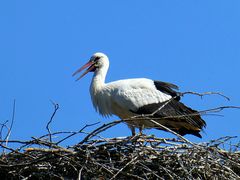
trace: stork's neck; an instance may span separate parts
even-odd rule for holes
[[[104,89],[105,84],[105,80],[109,66],[109,65],[107,62],[105,65],[100,68],[97,69],[94,73],[94,74],[91,85],[91,92],[92,90],[94,94],[98,91],[100,91],[103,87]]]

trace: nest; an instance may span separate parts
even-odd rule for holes
[[[178,138],[159,138],[154,136],[140,135],[119,138],[104,138],[100,136],[102,132],[121,122],[127,121],[126,119],[104,124],[89,133],[85,132],[86,128],[96,125],[97,123],[86,126],[76,132],[51,132],[50,125],[54,116],[58,109],[58,104],[54,104],[54,111],[46,127],[48,134],[37,138],[33,138],[29,141],[9,140],[10,133],[14,118],[15,103],[14,101],[13,116],[9,129],[7,125],[7,121],[3,123],[0,132],[0,147],[2,150],[0,157],[0,175],[1,179],[78,179],[141,179],[139,180],[148,179],[240,179],[240,142],[234,145],[230,143],[232,139],[237,137],[225,137],[205,143],[194,143],[152,120],[151,121],[157,125],[174,134]],[[76,135],[81,135],[82,141],[73,146],[66,147],[61,145],[64,141]],[[211,110],[216,111],[226,108],[233,108],[231,107],[219,107]],[[5,127],[8,131],[4,139],[3,132]],[[53,136],[58,136],[60,140],[53,139]],[[14,144],[14,148],[9,144]]]
[[[226,145],[233,137],[226,137],[206,143],[197,144],[177,138],[159,138],[154,136],[138,135],[133,137],[111,138],[90,138],[97,132],[106,128],[106,124],[86,136],[81,142],[73,146],[65,148],[58,144],[67,137],[57,142],[50,142],[46,135],[39,138],[35,138],[29,141],[8,141],[8,143],[21,143],[19,148],[13,149],[1,144],[2,149],[9,152],[3,152],[0,157],[0,177],[3,179],[142,179],[235,179],[240,179],[240,148],[239,144],[229,146],[227,151],[220,147]],[[67,138],[73,135],[73,131]]]

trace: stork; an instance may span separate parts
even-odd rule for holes
[[[122,119],[129,119],[133,117],[137,117],[140,115],[149,115],[158,123],[181,135],[191,134],[201,138],[200,132],[206,125],[205,121],[201,118],[199,113],[180,102],[181,93],[177,92],[178,86],[170,83],[152,80],[151,79],[143,78],[127,79],[106,83],[105,82],[106,75],[109,67],[109,59],[104,53],[95,53],[86,64],[76,71],[73,76],[87,68],[87,70],[76,80],[80,79],[89,72],[94,72],[94,73],[90,87],[90,92],[93,105],[95,108],[101,115],[106,116],[116,115]],[[137,118],[130,121],[126,121],[133,134],[131,135],[135,135],[135,128],[139,128],[140,132],[141,132],[143,128],[154,128],[162,130],[166,130],[149,120],[149,116],[142,119]]]

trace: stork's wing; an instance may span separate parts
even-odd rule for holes
[[[112,94],[112,100],[120,106],[124,108],[126,108],[130,111],[136,111],[140,108],[146,105],[157,103],[161,103],[166,101],[172,98],[171,94],[170,96],[170,88],[164,88],[165,92],[163,90],[163,92],[157,89],[152,80],[146,79],[132,79],[130,80],[126,80],[118,81],[115,85],[119,86],[117,87],[116,87],[114,92]],[[169,93],[165,93],[167,90]]]

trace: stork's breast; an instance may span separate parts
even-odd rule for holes
[[[122,119],[126,119],[136,115],[137,114],[132,113],[128,108],[124,107],[123,107],[119,105],[115,102],[113,102],[111,107],[112,111],[112,114],[114,114],[121,118]]]

